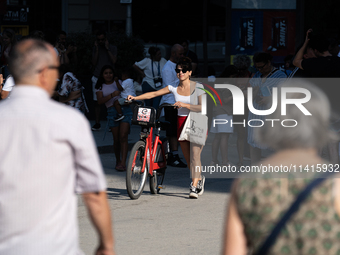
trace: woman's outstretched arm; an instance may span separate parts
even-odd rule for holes
[[[156,91],[145,93],[143,94],[135,97],[130,95],[126,98],[129,100],[140,100],[151,99],[155,97],[160,96],[171,93],[169,90],[168,86],[167,86],[164,88]]]

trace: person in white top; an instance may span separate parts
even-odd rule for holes
[[[162,88],[162,78],[161,71],[166,63],[166,59],[162,58],[161,51],[159,48],[153,46],[149,48],[148,53],[150,54],[150,58],[145,58],[141,61],[137,62],[133,65],[134,69],[143,77],[142,85],[142,89],[143,93],[154,91],[156,91]],[[145,105],[155,107],[153,108],[158,109],[161,97],[158,97],[145,101]]]
[[[201,111],[202,94],[204,94],[203,87],[202,85],[189,80],[192,73],[191,59],[185,57],[177,63],[176,68],[177,76],[179,80],[179,84],[177,87],[170,85],[158,91],[146,93],[137,97],[130,95],[128,96],[128,100],[143,100],[152,98],[157,96],[171,94],[174,96],[175,100],[174,106],[178,107],[177,126],[177,139],[179,138],[186,120],[190,111],[197,112]],[[201,169],[201,153],[203,146],[198,144],[190,143],[190,141],[179,141],[185,158],[188,164],[188,167],[191,172],[192,180],[190,187],[189,198],[198,198],[198,196],[203,194],[205,178],[200,172],[196,173],[195,169]],[[198,98],[196,105],[191,103],[191,96],[195,90]]]
[[[9,98],[9,95],[15,85],[13,77],[10,75],[8,76],[7,76],[6,80],[3,86],[1,93],[1,99],[4,99]]]
[[[134,82],[132,78],[133,76],[133,70],[132,68],[128,68],[128,69],[123,71],[122,74],[122,83],[121,85],[123,89],[120,94],[121,98],[119,100],[120,105],[124,105],[125,103],[126,98],[130,95],[136,96],[136,92],[134,86]]]
[[[27,39],[16,44],[13,48],[9,62],[9,68],[16,84],[11,93],[11,99],[0,102],[0,131],[2,135],[0,147],[0,254],[13,255],[19,254],[32,255],[38,255],[83,254],[79,248],[78,237],[77,210],[78,197],[77,193],[82,195],[91,220],[98,234],[99,240],[96,254],[114,255],[114,245],[111,222],[111,215],[106,195],[106,181],[88,120],[77,110],[54,101],[50,98],[54,91],[58,74],[59,62],[53,47],[45,42],[32,39]]]

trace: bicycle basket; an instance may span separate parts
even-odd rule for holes
[[[146,126],[151,127],[155,126],[156,122],[156,109],[152,107],[142,106],[136,106],[133,111],[132,122],[132,124]]]

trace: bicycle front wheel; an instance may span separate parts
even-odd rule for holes
[[[128,194],[131,199],[138,199],[142,193],[145,185],[148,173],[147,163],[144,170],[144,172],[142,171],[144,156],[146,156],[145,152],[146,144],[144,141],[138,141],[131,150],[131,153],[129,157],[126,175],[126,185]]]

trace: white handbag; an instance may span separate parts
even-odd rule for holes
[[[181,141],[189,141],[196,144],[201,145],[205,145],[206,137],[208,126],[208,117],[198,112],[190,112],[183,127],[182,131],[178,140]]]

